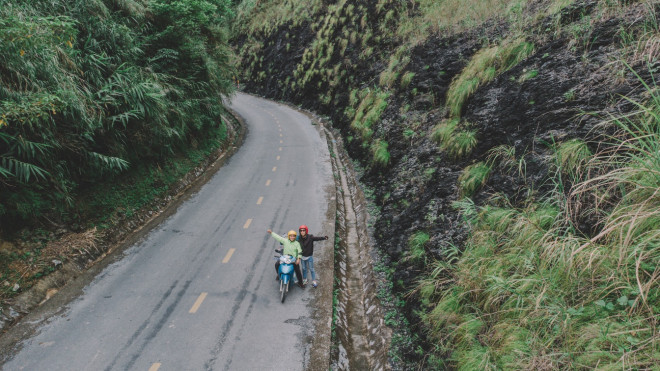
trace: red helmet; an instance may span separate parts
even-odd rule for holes
[[[304,230],[306,234],[307,232],[308,234],[308,227],[306,225],[302,225],[299,227],[299,231],[300,231]]]

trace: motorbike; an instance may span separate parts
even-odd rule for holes
[[[275,256],[279,260],[280,264],[278,269],[280,288],[281,302],[284,302],[289,289],[290,284],[293,280],[294,270],[294,264],[295,260],[293,256],[283,254],[281,249],[275,251],[280,254]]]

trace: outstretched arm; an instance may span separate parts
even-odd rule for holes
[[[280,243],[284,243],[286,240],[285,238],[277,234],[272,232],[272,230],[268,229],[267,232],[269,234]]]

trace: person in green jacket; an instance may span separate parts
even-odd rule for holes
[[[296,241],[297,233],[293,230],[289,231],[287,234],[288,239],[281,236],[277,234],[272,232],[272,230],[268,229],[267,232],[269,234],[275,239],[283,245],[283,255],[291,255],[296,260],[294,264],[294,269],[298,282],[298,287],[304,288],[304,286],[300,266],[300,260],[302,253],[302,249],[299,242]],[[277,273],[276,279],[279,279],[279,267],[280,263],[278,259],[275,264],[276,275]]]

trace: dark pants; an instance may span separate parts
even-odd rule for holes
[[[302,275],[300,265],[294,263],[294,271],[299,284],[301,284],[301,286],[303,282]],[[280,262],[278,261],[280,260],[276,261],[275,266],[276,273],[279,277],[279,268]]]

